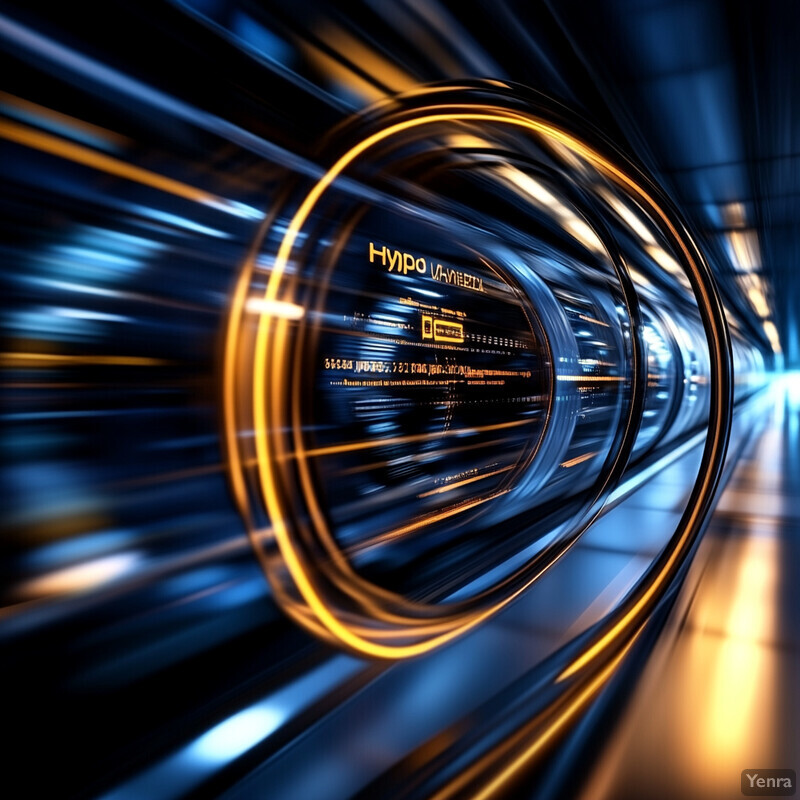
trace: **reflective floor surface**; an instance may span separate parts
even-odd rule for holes
[[[797,579],[800,563],[800,375],[783,377],[772,388],[768,422],[742,456],[713,516],[677,615],[647,666],[637,688],[582,794],[583,800],[598,798],[732,798],[740,796],[742,770],[796,769],[800,766],[800,594]]]

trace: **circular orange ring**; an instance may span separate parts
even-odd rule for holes
[[[296,211],[281,242],[263,297],[265,311],[260,314],[255,340],[252,403],[256,457],[260,491],[283,562],[296,588],[310,611],[302,621],[317,632],[325,631],[347,647],[366,655],[394,659],[420,655],[446,643],[476,626],[506,606],[528,588],[538,575],[490,607],[437,627],[438,631],[421,640],[408,643],[386,643],[378,641],[375,628],[366,631],[339,618],[309,577],[286,522],[286,511],[280,494],[276,489],[275,466],[287,453],[280,451],[280,443],[268,433],[280,423],[275,411],[280,406],[282,363],[290,321],[281,315],[270,312],[271,303],[279,302],[279,293],[297,237],[323,194],[355,159],[379,142],[410,129],[438,122],[486,122],[512,125],[558,142],[593,165],[618,184],[634,194],[658,217],[681,249],[702,294],[705,287],[693,256],[667,215],[645,189],[597,151],[568,132],[535,116],[503,108],[480,104],[430,107],[418,116],[395,123],[365,138],[341,156],[314,186]],[[237,430],[232,402],[234,390],[226,387],[225,417],[228,436]],[[242,466],[238,454],[231,458],[232,472],[241,473]],[[243,305],[246,298],[246,290],[237,293],[233,303]],[[241,308],[233,308],[231,319],[241,319]],[[237,497],[241,496],[243,483],[239,474]],[[226,346],[226,360],[236,355]],[[226,369],[226,381],[236,379]]]

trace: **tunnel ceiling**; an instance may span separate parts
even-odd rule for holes
[[[746,318],[752,332],[766,342],[765,323],[775,322],[787,365],[800,364],[800,333],[796,316],[800,303],[796,222],[800,208],[800,108],[795,89],[800,83],[800,64],[796,52],[800,38],[800,12],[794,4],[782,2],[645,2],[624,0],[596,3],[568,0],[561,2],[501,4],[489,17],[479,3],[451,5],[452,13],[480,45],[497,76],[530,84],[582,108],[600,127],[627,144],[660,179],[704,239],[730,305]]]
[[[800,206],[800,124],[796,88],[800,83],[800,63],[795,52],[800,35],[796,5],[777,2],[755,3],[671,2],[635,3],[625,2],[553,4],[555,15],[638,155],[657,173],[706,240],[731,299],[758,328],[760,320],[774,319],[787,363],[797,365],[800,354],[796,313],[800,305],[800,279],[798,275],[797,223]],[[761,307],[757,296],[762,286],[767,308]]]

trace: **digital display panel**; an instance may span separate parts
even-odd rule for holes
[[[398,531],[434,515],[453,514],[505,493],[528,463],[544,428],[550,388],[547,346],[528,300],[507,274],[466,248],[450,247],[446,253],[417,249],[399,243],[353,237],[332,269],[324,293],[324,312],[308,338],[302,361],[314,386],[305,404],[310,431],[305,455],[312,460],[337,538],[344,544],[389,541]]]

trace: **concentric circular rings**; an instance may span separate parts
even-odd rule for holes
[[[289,615],[313,632],[363,655],[395,659],[423,654],[470,630],[512,602],[564,552],[595,517],[625,468],[634,444],[644,388],[640,340],[633,335],[631,345],[634,364],[629,388],[630,400],[624,432],[597,497],[567,535],[475,602],[433,605],[410,600],[366,581],[352,569],[327,527],[306,463],[303,437],[287,398],[292,397],[288,379],[297,374],[290,343],[296,319],[290,290],[291,264],[307,223],[318,203],[347,170],[376,146],[426,126],[443,125],[506,126],[558,144],[591,165],[656,218],[673,245],[696,296],[711,353],[712,409],[702,468],[664,569],[654,577],[640,607],[610,628],[598,647],[602,648],[633,624],[636,616],[664,586],[664,581],[686,554],[711,502],[724,458],[730,419],[730,368],[727,328],[711,275],[698,250],[664,197],[644,174],[603,142],[596,146],[506,88],[481,85],[479,89],[436,87],[414,94],[411,106],[399,114],[395,103],[386,115],[388,121],[361,139],[335,160],[298,206],[282,236],[266,285],[258,296],[260,310],[249,348],[244,348],[245,306],[251,295],[252,265],[260,243],[256,244],[234,294],[225,347],[224,382],[225,427],[234,494],[248,524],[252,541],[280,603]],[[637,318],[636,295],[624,263],[616,268],[630,316]],[[299,491],[304,499],[308,517],[300,521],[289,499]],[[254,465],[242,443],[242,430],[253,432]],[[257,524],[256,503],[266,512],[269,528]],[[314,549],[303,544],[303,536],[313,539]],[[593,657],[589,651],[576,670]],[[255,483],[248,487],[248,470]],[[263,236],[272,220],[264,223]]]

